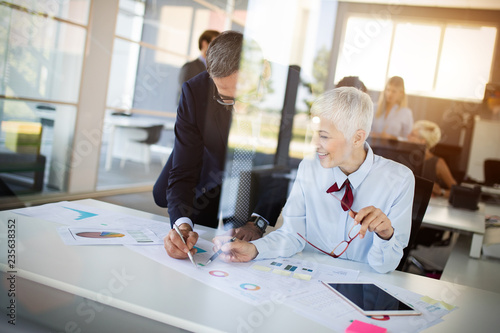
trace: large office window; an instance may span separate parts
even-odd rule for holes
[[[151,184],[156,180],[172,149],[174,138],[173,130],[180,91],[178,80],[180,69],[183,64],[199,57],[198,38],[204,30],[211,29],[221,31],[230,29],[242,32],[246,17],[247,1],[182,1],[170,0],[148,1],[120,0],[114,42],[108,88],[106,117],[104,124],[97,189],[107,189]],[[154,132],[158,126],[164,126],[159,135]],[[157,140],[147,140],[154,136]],[[148,141],[147,145],[142,141]]]
[[[115,35],[115,40],[107,103],[108,108],[129,113],[166,116],[175,114],[178,98],[178,84],[177,79],[180,68],[186,61],[192,60],[199,56],[198,38],[205,29],[212,29],[220,31],[231,29],[242,31],[242,18],[246,9],[246,1],[239,1],[237,6],[228,12],[224,2],[216,1],[176,1],[172,0],[146,1],[121,0]]]
[[[0,145],[0,179],[15,195],[65,191],[67,178],[70,166],[70,159],[83,62],[89,12],[90,0],[73,1],[4,1],[0,3],[0,120],[1,124]]]
[[[377,19],[370,16],[353,15],[347,19],[345,31],[341,45],[335,75],[335,83],[345,76],[355,75],[360,77],[370,90],[382,91],[388,78],[396,75],[404,78],[408,92],[415,95],[453,99],[478,101],[483,98],[485,85],[489,81],[492,68],[497,27],[482,25],[461,24],[456,22],[426,22],[421,20]]]

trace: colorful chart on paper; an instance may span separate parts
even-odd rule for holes
[[[314,276],[315,270],[312,266],[305,266],[298,264],[289,262],[288,260],[263,261],[255,263],[251,268],[255,270],[261,271],[268,272],[279,275],[307,281],[311,280]]]
[[[104,232],[100,232],[96,231],[98,232],[82,232],[75,234],[80,237],[93,238],[111,238],[122,237],[126,236],[122,233],[112,232],[102,231]]]

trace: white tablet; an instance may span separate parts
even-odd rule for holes
[[[389,293],[373,283],[356,282],[344,283],[331,283],[321,282],[326,286],[333,291],[366,316],[401,315],[421,315],[421,313],[414,309],[409,305]]]

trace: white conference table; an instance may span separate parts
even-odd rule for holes
[[[177,332],[189,331],[204,332],[304,332],[328,332],[328,328],[298,314],[282,304],[276,304],[265,311],[240,300],[121,246],[67,246],[63,244],[56,230],[60,224],[35,218],[26,217],[3,210],[0,214],[0,234],[1,244],[6,244],[6,225],[9,218],[16,218],[16,282],[17,320],[20,325],[25,322],[44,327],[49,331],[64,332]],[[497,312],[500,294],[401,272],[378,274],[365,264],[336,259],[314,252],[302,253],[301,258],[360,271],[360,277],[373,278],[458,306],[456,310],[445,316],[443,322],[429,328],[424,332],[449,332],[496,331],[500,322]],[[168,222],[167,218],[89,199],[77,201],[84,204],[151,219]],[[2,245],[0,256],[2,311],[6,312],[7,288],[6,246]],[[0,329],[5,326],[6,316],[1,316]],[[202,236],[210,239],[213,228]],[[412,323],[418,324],[418,317]]]
[[[469,255],[474,258],[479,258],[481,254],[481,249],[485,231],[485,203],[479,203],[479,209],[475,211],[460,208],[456,208],[450,205],[447,199],[440,197],[438,198],[431,198],[423,219],[422,225],[425,226],[435,227],[456,232],[468,234],[472,234],[472,240],[470,248]]]

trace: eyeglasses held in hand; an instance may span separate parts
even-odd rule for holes
[[[339,257],[345,252],[352,241],[358,236],[360,232],[361,224],[354,224],[351,228],[348,234],[348,240],[344,240],[341,242],[329,253],[321,249],[310,242],[303,236],[299,233],[296,233],[303,239],[310,245],[321,252],[330,256],[334,258],[338,258]]]

